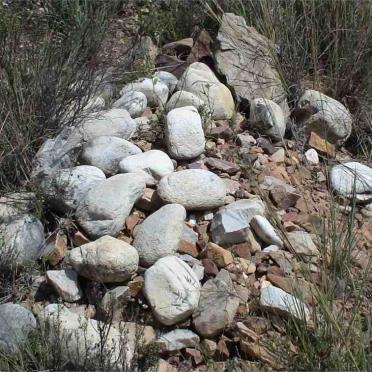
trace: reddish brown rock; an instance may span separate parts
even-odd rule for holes
[[[284,189],[285,188],[279,187],[275,187],[270,191],[270,195],[276,206],[281,209],[287,209],[295,205],[297,201],[301,196],[298,194],[293,192],[289,192]]]
[[[90,241],[82,232],[78,231],[74,233],[73,239],[73,243],[74,247],[78,247],[85,244],[89,243]]]
[[[238,172],[240,168],[239,166],[234,163],[224,160],[213,158],[206,158],[205,164],[206,163],[210,169],[218,170],[222,172],[227,173],[230,175],[232,175]]]
[[[233,246],[231,250],[234,254],[235,255],[242,258],[247,259],[249,260],[251,257],[251,244],[247,243],[249,242],[245,242],[243,243],[237,244]]]
[[[324,154],[326,154],[333,158],[334,156],[335,158],[336,152],[335,145],[332,144],[314,132],[311,132],[308,144],[313,148]]]
[[[48,240],[47,244],[52,246],[53,248],[52,252],[48,255],[48,262],[53,266],[57,265],[66,256],[67,250],[67,237],[64,233],[60,232],[62,233],[57,233],[51,236]]]
[[[178,247],[178,252],[186,254],[188,254],[194,257],[198,257],[199,253],[196,244],[189,241],[183,240],[181,240]]]
[[[206,258],[201,260],[202,264],[203,265],[205,270],[205,274],[213,275],[217,275],[219,271],[217,265],[210,259]]]
[[[206,257],[213,261],[219,268],[222,268],[234,262],[231,252],[221,247],[216,244],[210,242],[207,246],[206,251]]]
[[[192,359],[192,362],[195,367],[203,363],[203,357],[200,351],[196,349],[192,348],[186,348],[185,351],[186,358],[187,357]]]

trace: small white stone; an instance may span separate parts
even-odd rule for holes
[[[312,165],[316,165],[319,164],[319,157],[317,151],[314,149],[310,149],[306,151],[304,155],[308,163]]]
[[[48,270],[46,273],[46,277],[48,281],[55,289],[64,301],[71,302],[77,301],[83,297],[83,293],[78,283],[78,278],[77,274],[74,270],[68,269],[62,270]]]
[[[117,108],[124,109],[128,111],[132,118],[136,118],[141,116],[147,106],[147,100],[146,96],[142,92],[132,91],[125,91],[121,97],[113,103],[113,108]]]
[[[276,245],[281,248],[283,247],[283,242],[278,235],[274,228],[271,224],[265,217],[258,215],[257,214],[250,222],[250,224],[254,231],[260,239],[261,239],[266,243],[272,245]]]

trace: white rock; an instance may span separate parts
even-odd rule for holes
[[[168,113],[165,128],[165,135],[166,141],[170,155],[176,159],[192,159],[203,153],[205,148],[205,138],[200,115],[195,108],[191,106],[183,107],[174,109]]]
[[[146,96],[148,105],[151,107],[157,107],[159,106],[164,107],[167,101],[169,92],[167,85],[163,82],[156,79],[144,78],[146,79],[139,80],[128,84],[124,86],[120,92],[121,95],[125,95],[123,94],[130,91],[137,91],[142,93]]]
[[[138,267],[139,257],[136,249],[129,244],[121,240],[108,236],[104,236],[94,241],[68,251],[67,261],[80,275],[92,280],[105,283],[108,282],[121,282],[127,280],[137,271]]]
[[[68,269],[61,270],[47,270],[46,275],[47,281],[52,285],[63,300],[69,302],[73,302],[77,301],[82,298],[83,294],[78,282],[78,278],[77,274],[74,270]]]
[[[308,163],[312,165],[316,165],[319,164],[319,157],[317,151],[314,149],[310,149],[306,151],[304,155]]]
[[[146,96],[142,92],[132,91],[125,91],[121,97],[113,103],[113,108],[118,108],[127,110],[132,118],[136,118],[141,116],[147,106],[147,100]]]
[[[140,259],[141,266],[150,266],[156,262],[159,259],[166,256],[173,255],[176,253],[183,233],[184,225],[184,221],[186,217],[186,210],[181,204],[169,204],[164,206],[157,211],[146,218],[138,228],[133,244],[133,246],[137,249]]]
[[[271,245],[267,247],[262,250],[264,252],[276,252],[280,250],[281,249],[277,246],[275,245]]]
[[[306,90],[299,100],[297,105],[300,110],[307,112],[308,115],[304,123],[308,131],[315,131],[324,138],[333,143],[340,141],[343,142],[349,137],[352,129],[352,117],[348,109],[342,104],[336,100],[324,94],[314,90]]]
[[[345,197],[352,198],[355,190],[357,200],[364,201],[372,200],[372,168],[357,162],[347,162],[349,163],[340,164],[333,167],[330,172],[330,178],[331,188]]]
[[[36,217],[29,215],[25,215],[17,217],[10,222],[7,222],[0,225],[0,252],[4,265],[9,264],[9,266],[16,264],[22,266],[35,261],[39,259],[43,253],[44,243],[44,229],[42,224]]]
[[[190,347],[194,348],[198,346],[200,340],[199,336],[190,330],[186,329],[176,329],[162,335],[157,341],[162,351],[169,351],[167,352],[179,350]]]
[[[287,293],[281,289],[271,285],[264,288],[261,288],[260,303],[261,306],[283,311],[288,313],[297,318],[306,320],[310,320],[310,311],[307,305],[300,300],[293,296]]]
[[[271,224],[265,217],[257,215],[250,222],[250,224],[254,231],[260,239],[266,243],[272,245],[276,245],[281,248],[282,246],[283,248],[283,243],[281,239],[278,235],[274,228]]]
[[[107,136],[100,136],[102,137],[97,137],[84,144],[80,158],[82,163],[94,166],[102,170],[107,175],[113,175],[119,172],[119,162],[128,156],[138,154],[142,152],[140,148],[128,141],[119,137]]]
[[[106,235],[116,236],[124,226],[125,219],[127,218],[131,211],[135,202],[143,195],[145,187],[145,181],[142,175],[134,173],[126,173],[113,176],[98,184],[93,188],[88,191],[85,197],[80,203],[76,212],[77,221],[91,238],[97,238]]]
[[[280,106],[273,101],[267,99],[261,98],[257,98],[251,101],[250,110],[250,120],[255,127],[257,127],[261,134],[265,134],[275,140],[280,140],[284,137],[286,125],[285,117],[282,110]]]
[[[17,304],[9,303],[0,304],[0,353],[9,354],[15,353],[20,350],[30,334],[32,332],[36,330],[37,326],[36,320],[33,315],[32,312]]]
[[[186,319],[191,315],[198,305],[200,294],[200,284],[195,274],[189,266],[177,257],[173,256],[168,256],[160,259],[151,267],[145,273],[145,280],[144,293],[153,311],[155,317],[164,325],[172,325]]]
[[[226,193],[226,187],[222,180],[216,175],[210,171],[198,169],[190,169],[173,173],[167,176],[163,177],[159,183],[158,190],[159,197],[166,203],[175,203],[183,205],[188,210],[210,210],[223,205]]]
[[[158,180],[174,171],[174,166],[172,161],[166,153],[162,151],[158,150],[150,150],[143,153],[138,154],[127,157],[121,161],[119,165],[119,169],[121,173],[139,173],[143,174],[146,178],[146,185],[151,186],[156,184]]]
[[[183,91],[178,91],[173,94],[167,103],[166,108],[168,112],[176,108],[178,108],[188,106],[192,106],[198,109],[198,110],[205,106],[205,102],[201,99],[192,93],[182,90]]]
[[[87,165],[82,165],[67,169],[61,169],[43,181],[41,185],[44,192],[47,196],[49,201],[54,208],[64,213],[75,211],[81,201],[89,190],[96,184],[105,180],[106,178],[104,173],[98,167]]]
[[[210,112],[212,113],[212,118],[216,120],[230,119],[233,116],[235,107],[234,101],[230,90],[223,84],[219,81],[211,69],[206,65],[199,62],[193,63],[186,69],[178,83],[178,90],[184,90],[194,94],[206,103]]]
[[[157,79],[158,79],[162,82],[167,85],[169,92],[169,94],[172,94],[177,86],[178,80],[176,76],[166,71],[159,71],[154,74],[154,78]]]

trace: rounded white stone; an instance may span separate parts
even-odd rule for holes
[[[147,106],[147,100],[146,96],[142,92],[132,91],[125,91],[121,97],[113,103],[113,108],[117,108],[124,109],[128,111],[132,118],[136,118],[141,116]]]
[[[270,245],[276,245],[280,247],[281,248],[283,247],[283,243],[274,228],[271,224],[265,217],[259,215],[255,215],[250,222],[250,225],[259,238],[266,243]]]

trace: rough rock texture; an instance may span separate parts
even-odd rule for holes
[[[83,277],[100,282],[121,282],[127,280],[137,271],[138,267],[139,257],[136,249],[128,243],[109,236],[104,236],[93,242],[88,243],[69,251],[67,258],[68,263]]]
[[[79,223],[90,237],[97,238],[106,235],[116,236],[123,227],[125,219],[128,217],[135,202],[143,195],[145,187],[145,181],[143,175],[129,173],[127,174],[120,174],[112,177],[98,184],[93,188],[88,191],[85,197],[81,202],[76,212],[76,216]]]
[[[113,108],[118,108],[127,110],[132,118],[136,118],[141,116],[147,106],[147,100],[146,96],[142,92],[132,91],[125,91],[121,97],[113,103]]]
[[[81,201],[92,187],[98,183],[106,179],[105,175],[102,170],[94,166],[88,165],[82,165],[69,169],[62,169],[56,172],[51,176],[45,179],[42,183],[42,188],[53,208],[63,213],[75,211]]]
[[[167,351],[167,352],[179,350],[189,347],[194,347],[198,346],[200,340],[199,336],[190,330],[186,329],[176,329],[162,335],[157,341],[162,351]]]
[[[44,228],[41,222],[36,217],[29,215],[24,215],[18,217],[10,222],[7,222],[0,225],[0,253],[4,259],[4,263],[15,264],[22,266],[35,261],[41,257],[43,253],[44,243]]]
[[[178,258],[174,256],[168,256],[160,259],[151,267],[145,273],[145,282],[144,293],[153,311],[155,317],[164,325],[173,325],[187,318],[191,315],[198,305],[200,294],[200,284],[198,279],[193,271],[188,265]]]
[[[357,201],[366,201],[372,200],[372,168],[357,162],[349,162],[337,165],[332,168],[330,172],[330,176],[331,188],[341,195],[352,199],[355,191]]]
[[[209,112],[211,112],[212,118],[216,120],[230,119],[233,115],[235,106],[231,93],[227,87],[219,81],[211,69],[205,64],[198,62],[194,62],[184,72],[178,83],[178,90],[182,91],[183,90],[192,93],[207,104]]]
[[[276,245],[280,247],[283,247],[283,243],[281,239],[278,235],[274,228],[271,224],[265,217],[257,215],[251,220],[250,224],[254,231],[260,239],[261,239],[266,243],[270,245]]]
[[[137,250],[140,258],[140,264],[143,266],[150,266],[156,262],[159,259],[166,256],[175,254],[181,239],[184,227],[184,221],[186,217],[186,210],[181,204],[169,204],[164,206],[154,213],[147,217],[139,227],[134,240],[133,245]]]
[[[194,94],[183,90],[174,93],[171,97],[167,103],[166,108],[167,111],[170,111],[176,108],[178,108],[188,106],[192,106],[199,110],[200,109],[204,106],[205,106],[205,102]]]
[[[317,256],[320,254],[309,233],[302,231],[294,231],[292,232],[287,232],[286,236],[290,244],[293,249],[298,255],[307,256]]]
[[[207,210],[216,208],[223,205],[226,193],[226,188],[224,183],[218,176],[211,172],[200,169],[190,169],[173,173],[161,179],[158,188],[158,196],[166,203],[177,203],[182,205],[188,210]]]
[[[146,179],[146,185],[151,186],[156,184],[158,180],[167,175],[171,174],[174,170],[174,166],[172,161],[166,153],[162,151],[158,150],[150,150],[143,153],[138,154],[127,157],[121,161],[119,165],[119,169],[121,173],[140,173],[144,175]]]
[[[305,125],[308,132],[315,132],[325,139],[333,143],[343,142],[350,136],[352,128],[352,117],[348,109],[342,104],[336,100],[324,94],[314,90],[306,90],[299,100],[297,106],[299,112],[303,114],[302,125]]]
[[[158,71],[154,74],[154,78],[167,85],[169,92],[169,94],[172,94],[176,88],[177,86],[178,80],[176,76],[169,72],[165,71]]]
[[[97,137],[84,144],[80,159],[82,163],[94,166],[102,170],[107,175],[113,175],[119,172],[119,162],[128,156],[138,154],[142,152],[140,148],[128,141],[119,137],[107,136],[100,136],[102,137]]]
[[[47,281],[52,285],[63,300],[69,302],[73,302],[77,301],[82,298],[83,294],[78,282],[78,277],[77,273],[73,270],[69,269],[65,269],[61,270],[47,270],[46,275]]]
[[[165,131],[166,141],[170,155],[176,159],[192,159],[204,152],[205,146],[205,139],[200,115],[195,108],[191,106],[183,107],[174,109],[168,113],[166,122]]]
[[[203,286],[201,292],[199,304],[193,315],[193,323],[196,330],[202,337],[213,337],[231,324],[233,320],[239,305],[239,298],[235,291],[234,286],[229,274],[226,270],[221,270],[215,279],[209,279]]]
[[[32,312],[17,304],[10,303],[0,304],[0,352],[7,354],[11,354],[17,352],[27,340],[27,338],[32,331],[36,330],[37,324]]]
[[[276,46],[268,39],[257,32],[255,28],[247,26],[243,17],[237,16],[231,13],[224,13],[219,31],[217,37],[219,43],[219,47],[215,53],[215,59],[219,73],[225,76],[228,84],[233,90],[238,100],[244,104],[251,101],[256,98],[264,98],[269,99],[277,103],[282,109],[286,117],[289,115],[289,109],[287,104],[285,91],[280,79],[279,73],[275,68],[275,63],[273,57],[276,53]]]

